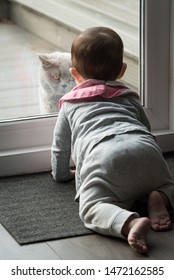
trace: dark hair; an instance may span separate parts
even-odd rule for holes
[[[72,66],[75,67],[84,79],[89,79],[112,80],[116,80],[119,74],[122,67],[123,59],[123,44],[122,40],[118,34],[113,30],[109,28],[105,27],[94,27],[86,30],[79,35],[74,41],[72,45],[71,50]]]

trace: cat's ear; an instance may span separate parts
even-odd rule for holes
[[[46,68],[50,67],[52,63],[51,63],[49,55],[50,54],[46,54],[38,53],[38,57],[42,63],[43,67]]]

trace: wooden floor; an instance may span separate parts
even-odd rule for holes
[[[20,246],[6,230],[1,224],[0,227],[0,260],[56,260],[60,259],[65,260],[174,260],[174,225],[171,231],[167,232],[156,232],[150,231],[148,238],[149,249],[149,253],[146,257],[135,252],[130,248],[125,240],[115,238],[107,237],[96,234],[79,237],[70,238],[59,240],[52,241],[48,242],[44,242],[27,245]]]
[[[78,237],[62,239],[53,241],[43,242],[27,245],[20,246],[1,224],[0,227],[0,260],[23,260],[27,259],[32,260],[54,260],[58,259],[67,260],[174,260],[174,217],[172,214],[172,230],[165,232],[155,232],[151,229],[148,236],[149,255],[145,256],[141,255],[133,251],[129,246],[125,240],[103,236],[96,234],[89,235]],[[174,181],[174,152],[163,154],[171,171],[172,177]]]

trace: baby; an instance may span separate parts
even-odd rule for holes
[[[174,207],[174,184],[160,149],[150,131],[150,124],[140,103],[139,96],[122,83],[118,81],[125,73],[127,66],[123,61],[123,42],[119,35],[111,29],[103,27],[93,27],[83,32],[74,40],[71,50],[72,67],[70,71],[76,82],[76,87],[62,97],[59,103],[60,110],[54,132],[52,148],[52,176],[57,181],[68,181],[75,177],[76,181],[76,199],[79,203],[79,214],[86,227],[101,234],[113,236],[127,239],[129,245],[136,251],[140,253],[148,253],[147,237],[150,227],[156,231],[170,230],[171,222],[168,209]],[[148,217],[142,217],[133,207],[138,200],[147,201]],[[76,167],[75,172],[70,169],[69,163],[71,155]]]

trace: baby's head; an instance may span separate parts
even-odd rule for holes
[[[104,27],[94,27],[86,30],[79,35],[74,41],[71,48],[71,52],[72,64],[73,68],[71,71],[72,75],[74,75],[76,70],[83,80],[91,79],[95,79],[111,81],[115,80],[119,78],[123,75],[125,70],[126,66],[123,62],[123,44],[122,40],[118,34],[110,28]]]

